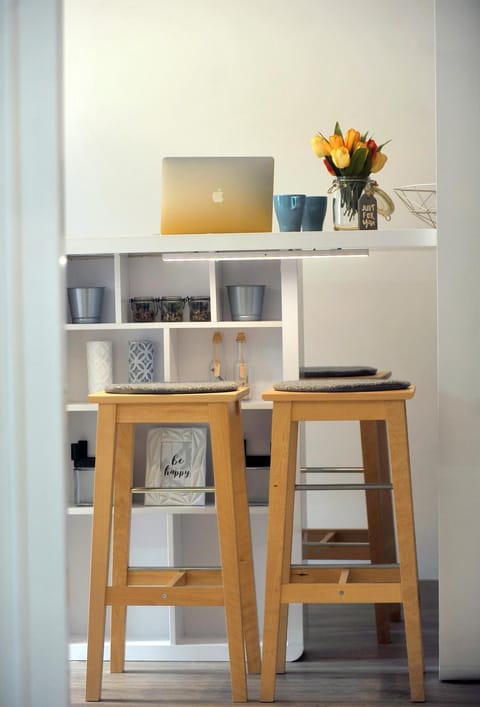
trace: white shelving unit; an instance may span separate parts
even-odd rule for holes
[[[106,286],[102,323],[89,325],[67,324],[67,403],[69,442],[88,439],[90,456],[95,453],[96,406],[87,402],[86,341],[106,339],[113,341],[115,382],[126,382],[128,339],[139,336],[153,340],[156,346],[156,379],[168,381],[205,380],[211,355],[211,342],[214,330],[223,332],[226,363],[234,366],[236,332],[245,331],[247,337],[251,398],[242,404],[245,436],[249,455],[269,454],[272,407],[261,399],[261,392],[278,379],[297,378],[301,355],[301,257],[338,255],[340,251],[397,250],[436,247],[436,231],[428,229],[410,231],[378,231],[244,234],[130,237],[66,238],[67,286]],[[127,626],[127,660],[227,660],[227,650],[222,608],[150,607],[130,607]],[[137,565],[218,565],[214,507],[208,506],[135,507],[132,520],[131,563]],[[72,462],[66,462],[72,479],[69,512],[69,576],[71,637],[70,658],[82,660],[86,658],[86,644],[91,508],[73,506]],[[211,299],[211,322],[153,323],[131,323],[129,315],[129,300],[132,296],[209,295]],[[227,284],[267,284],[262,321],[232,322],[225,290]],[[262,624],[267,506],[251,506],[251,515],[260,624]],[[290,607],[288,660],[298,659],[303,650],[302,607]],[[134,480],[143,486],[145,463],[145,430],[137,431]],[[294,559],[301,560],[301,510],[299,505],[295,523]],[[188,260],[166,262],[161,256],[175,254]]]

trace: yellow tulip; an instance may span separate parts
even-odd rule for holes
[[[342,147],[346,147],[342,136],[340,135],[334,134],[329,137],[329,141],[332,152],[335,149]]]
[[[346,133],[345,138],[345,145],[351,154],[355,150],[357,146],[360,141],[360,132],[352,128],[349,128]]]
[[[375,173],[381,170],[384,166],[388,158],[383,152],[377,151],[372,159],[371,170],[372,173]]]
[[[332,149],[331,153],[331,157],[334,164],[338,169],[343,169],[349,166],[350,162],[350,154],[346,146],[340,146]]]
[[[311,144],[313,151],[317,157],[322,158],[330,154],[331,149],[328,141],[320,135],[318,134],[311,137]]]

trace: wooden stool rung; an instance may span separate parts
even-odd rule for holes
[[[400,572],[398,567],[382,566],[372,566],[360,568],[356,566],[345,567],[331,566],[314,567],[308,566],[292,566],[290,571],[289,582],[282,585],[281,595],[283,603],[297,602],[304,603],[336,603],[340,602],[349,603],[389,603],[399,601],[401,596]]]
[[[367,561],[371,559],[370,546],[367,529],[336,529],[332,530],[314,529],[305,529],[302,533],[302,560],[362,560]]]
[[[401,588],[399,583],[366,582],[358,583],[351,582],[340,586],[339,583],[316,583],[294,583],[281,585],[280,603],[284,604],[297,603],[309,604],[320,603],[343,603],[350,604],[365,603],[370,604],[374,603],[379,604],[383,603],[388,604],[401,601]]]
[[[335,544],[354,545],[368,545],[368,528],[329,529],[307,528],[302,531],[302,542],[306,545]]]
[[[224,605],[224,593],[222,585],[214,586],[204,586],[193,584],[181,586],[134,586],[106,587],[105,604],[113,606],[219,606]]]
[[[219,568],[190,568],[186,569],[178,568],[129,568],[127,575],[127,586],[134,586],[150,585],[155,586],[173,586],[173,584],[179,584],[181,579],[182,584],[199,586],[204,585],[222,585],[222,570]]]

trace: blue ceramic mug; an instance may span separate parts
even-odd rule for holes
[[[307,196],[305,202],[301,227],[303,231],[322,231],[324,220],[326,213],[328,197],[326,196]]]
[[[293,231],[300,231],[304,209],[306,196],[301,194],[285,194],[283,195],[274,195],[274,206],[275,212],[279,226],[280,232]]]

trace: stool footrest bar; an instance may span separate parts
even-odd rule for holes
[[[300,473],[362,473],[365,471],[363,467],[300,467]]]
[[[394,486],[390,483],[372,483],[368,484],[362,483],[355,484],[355,483],[339,483],[335,484],[295,484],[295,490],[300,491],[309,491],[316,490],[314,491],[346,490],[363,490],[367,491],[384,490],[391,490]]]
[[[202,492],[206,492],[215,493],[215,487],[195,486],[193,487],[135,487],[131,488],[131,493],[145,494],[154,492],[171,493],[181,493]]]
[[[303,560],[336,560],[351,561],[356,560],[369,561],[371,556],[368,529],[311,529],[303,529],[302,536],[302,552]]]
[[[361,572],[377,572],[391,570],[395,570],[397,573],[396,577],[399,577],[398,571],[400,566],[398,563],[391,563],[373,564],[370,562],[351,564],[347,563],[335,564],[322,563],[321,565],[309,564],[308,565],[302,564],[291,565],[290,572],[301,577],[304,573],[309,574],[318,570],[327,570],[338,573],[343,569],[347,568],[353,571],[358,570],[359,574],[358,576],[362,576]]]

